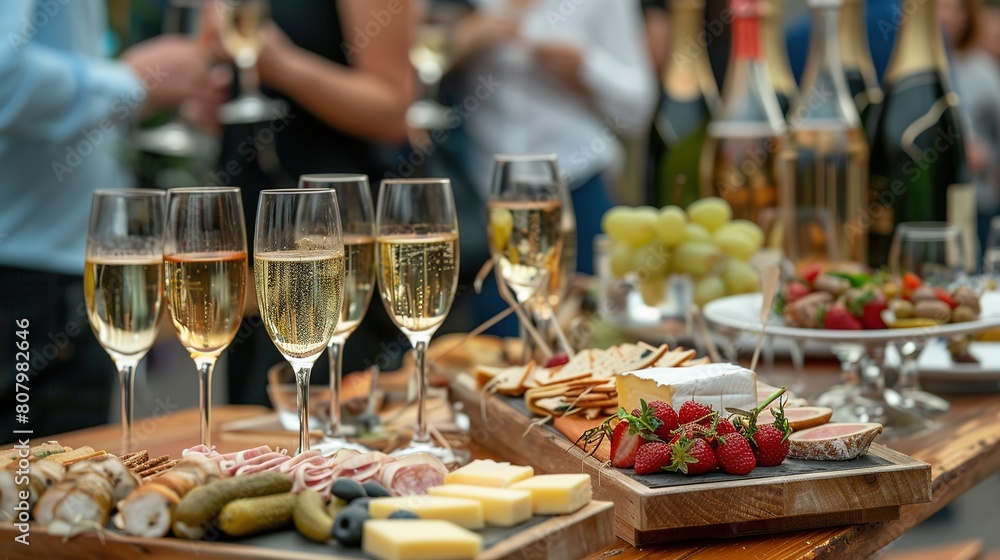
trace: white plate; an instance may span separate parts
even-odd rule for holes
[[[835,343],[879,344],[908,339],[923,339],[972,333],[1000,326],[1000,292],[992,291],[983,294],[981,298],[982,315],[978,320],[927,327],[898,329],[852,330],[811,329],[785,326],[781,317],[773,312],[768,320],[767,333],[780,337],[799,340],[814,340]],[[711,323],[730,328],[759,333],[762,328],[761,319],[762,293],[754,293],[723,297],[711,302],[703,309],[703,315]]]
[[[922,352],[919,359],[919,370],[922,381],[931,380],[962,382],[1000,381],[1000,343],[992,342],[970,342],[969,347],[969,353],[980,363],[962,362],[954,363],[944,341],[931,341]]]

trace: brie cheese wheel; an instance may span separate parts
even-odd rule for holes
[[[669,403],[677,410],[684,401],[692,400],[709,405],[716,411],[725,411],[728,406],[748,411],[757,405],[756,375],[753,371],[734,364],[720,364],[714,363],[689,367],[651,368],[617,374],[616,385],[619,405],[629,411],[640,406],[640,399],[650,402],[659,400]]]

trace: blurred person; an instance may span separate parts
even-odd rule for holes
[[[645,27],[646,46],[656,79],[654,83],[654,91],[659,105],[663,101],[664,91],[661,83],[665,77],[670,55],[670,24],[667,0],[641,0],[641,4]],[[656,183],[656,166],[664,155],[666,146],[655,127],[651,123],[645,154],[643,172],[644,193],[645,203],[655,205],[657,188]]]
[[[299,175],[314,173],[367,173],[375,195],[386,169],[379,148],[401,144],[406,140],[406,111],[414,99],[415,81],[408,57],[417,18],[417,3],[397,0],[299,0],[294,2],[274,0],[270,3],[271,20],[262,27],[262,46],[257,65],[262,91],[269,97],[287,102],[288,113],[264,123],[222,126],[222,152],[216,171],[210,175],[213,183],[241,187],[251,253],[259,193],[262,189],[296,187]],[[229,349],[229,399],[235,403],[267,404],[267,369],[284,361],[270,340],[257,314],[253,293],[248,294],[249,314]],[[362,326],[352,335],[343,355],[345,373],[366,367],[366,360],[373,360],[387,332],[395,332],[376,293]],[[219,105],[237,93],[222,73],[203,94],[195,116],[203,126],[215,127]],[[218,39],[219,10],[228,9],[226,0],[206,3],[202,32],[218,58],[229,60]],[[327,360],[321,358],[311,378],[321,384],[328,377]],[[398,364],[402,356],[402,347],[389,361]]]
[[[980,11],[980,0],[938,0],[937,15],[943,27],[945,41],[949,48],[954,88],[959,97],[959,110],[964,126],[966,149],[969,166],[976,183],[979,239],[980,247],[985,244],[991,218],[1000,211],[1000,96],[1000,70],[995,59],[979,47]]]
[[[983,4],[979,19],[980,35],[979,46],[992,57],[1000,65],[1000,0],[986,0]]]
[[[118,157],[121,135],[145,113],[176,105],[201,87],[207,68],[200,48],[178,37],[165,36],[137,44],[112,61],[104,55],[108,18],[103,1],[4,0],[0,6],[0,142],[0,282],[0,392],[5,410],[15,411],[15,343],[21,340],[15,321],[28,319],[29,423],[16,425],[13,413],[2,419],[4,439],[15,429],[32,429],[33,438],[107,422],[116,368],[91,331],[84,305],[82,281],[91,194],[96,190],[127,187],[133,182]]]
[[[620,163],[621,147],[619,138],[638,138],[648,132],[656,96],[656,86],[644,36],[641,6],[634,2],[600,2],[570,3],[557,0],[480,0],[473,3],[476,9],[459,21],[451,41],[453,61],[465,85],[464,93],[477,95],[481,102],[463,120],[470,140],[469,174],[479,192],[487,193],[494,153],[557,153],[562,172],[567,176],[577,219],[577,270],[593,274],[593,237],[599,233],[601,216],[616,201],[604,174]]]

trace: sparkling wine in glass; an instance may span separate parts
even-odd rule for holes
[[[562,252],[565,228],[563,216],[566,185],[560,178],[555,154],[537,155],[495,155],[488,204],[488,235],[494,263],[501,279],[508,284],[520,304],[538,297],[530,307],[533,318],[543,336],[548,332],[547,325],[552,315],[551,308],[544,299],[554,294],[558,299],[561,285]],[[533,355],[530,339],[522,326],[522,339],[525,349],[525,362]]]
[[[219,16],[218,36],[223,47],[232,58],[239,72],[239,81],[242,92],[239,97],[227,103],[220,108],[220,121],[224,124],[239,124],[263,122],[283,116],[287,110],[283,102],[267,98],[260,92],[257,65],[259,55],[262,48],[261,29],[270,16],[270,5],[268,0],[225,0],[214,3]]]
[[[348,441],[341,432],[341,409],[340,404],[343,372],[342,359],[343,350],[347,339],[359,325],[367,312],[375,282],[375,243],[374,212],[367,175],[345,174],[315,174],[300,176],[299,187],[330,189],[336,192],[344,240],[345,268],[343,287],[343,302],[339,319],[329,344],[331,398],[329,423],[325,431],[325,437],[319,445],[325,453],[344,448],[351,448],[362,452],[369,451],[365,446]]]
[[[162,190],[99,190],[94,193],[88,232],[84,278],[85,301],[89,321],[98,340],[117,366],[122,387],[121,421],[122,425],[121,452],[131,452],[135,443],[132,436],[134,374],[138,364],[154,343],[163,294],[163,236],[165,212],[165,194]]]
[[[211,447],[211,377],[217,359],[232,341],[240,325],[245,303],[247,269],[246,237],[240,191],[234,187],[195,187],[169,190],[167,200],[167,222],[164,249],[164,284],[172,323],[180,341],[190,353],[200,374],[201,444]]]
[[[339,320],[344,299],[345,253],[336,193],[331,189],[306,189],[262,190],[259,200],[254,249],[254,274],[261,317],[268,334],[279,351],[292,366],[296,377],[299,424],[299,454],[310,449],[308,388],[311,371],[315,362],[329,343]]]
[[[450,309],[456,290],[459,267],[459,239],[454,200],[448,179],[413,179],[409,180],[386,180],[382,182],[378,199],[376,229],[376,268],[381,297],[389,316],[414,346],[418,376],[417,391],[417,425],[412,439],[406,447],[397,450],[392,454],[399,456],[420,452],[429,452],[446,464],[458,462],[453,450],[435,444],[429,434],[426,416],[426,352],[431,336],[442,324]]]

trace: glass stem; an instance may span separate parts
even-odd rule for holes
[[[880,362],[883,354],[882,348],[873,347],[869,347],[865,352],[861,360],[860,369],[860,386],[862,395],[871,399],[882,400],[884,396],[885,382]]]
[[[919,368],[918,364],[919,350],[911,352],[902,353],[898,379],[895,388],[898,390],[906,390],[921,391],[918,372]]]
[[[306,364],[298,363],[292,365],[295,369],[296,383],[296,397],[299,425],[299,440],[298,453],[303,453],[309,450],[310,446],[309,423],[309,381],[311,373],[312,364]]]
[[[251,64],[243,66],[239,66],[240,89],[244,95],[257,95],[259,92],[259,77],[256,64]]]
[[[122,454],[128,453],[132,451],[134,442],[133,437],[133,412],[134,378],[135,372],[138,362],[131,360],[122,360],[117,363],[119,376],[122,389],[121,410],[121,421],[122,425],[121,440],[121,450]]]
[[[342,387],[342,375],[343,349],[346,341],[344,338],[334,337],[329,344],[330,380],[330,401],[329,422],[326,435],[330,438],[341,438],[341,410],[340,403]]]
[[[195,363],[198,369],[199,377],[199,398],[201,413],[201,444],[211,449],[211,395],[212,375],[216,361],[216,357],[204,356],[195,357]]]
[[[426,414],[426,389],[427,379],[425,359],[429,338],[422,338],[415,341],[414,345],[416,366],[418,375],[417,384],[417,426],[413,438],[413,442],[418,443],[426,443],[430,442],[430,437],[428,432]]]

